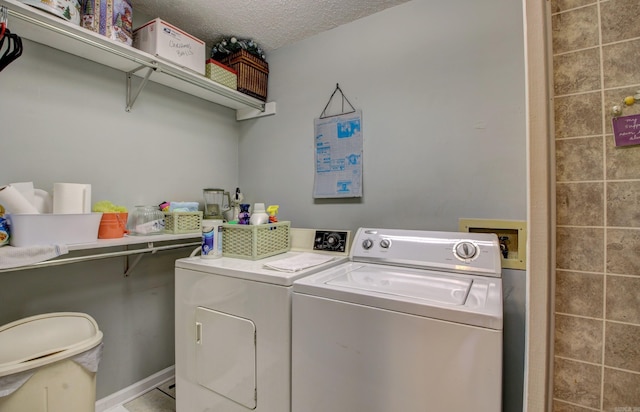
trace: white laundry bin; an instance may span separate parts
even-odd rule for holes
[[[94,319],[87,314],[71,312],[60,312],[33,316],[0,326],[0,412],[95,412],[95,388],[96,374],[102,351],[102,333]]]

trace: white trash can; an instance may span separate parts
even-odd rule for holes
[[[102,351],[102,339],[103,335],[94,319],[87,314],[70,312],[58,312],[28,317],[0,327],[0,412],[94,412],[96,399],[96,374]]]

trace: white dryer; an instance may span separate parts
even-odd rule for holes
[[[500,250],[497,236],[491,234],[441,232],[360,228],[356,234],[351,249],[350,261],[294,282],[292,350],[292,412],[393,412],[499,412],[501,408],[502,366],[502,330],[503,312]]]
[[[176,406],[177,412],[245,412],[251,410],[259,412],[290,412],[291,394],[291,297],[293,281],[347,261],[350,238],[350,231],[298,229],[291,228],[292,251],[255,261],[224,257],[217,259],[202,259],[198,256],[176,260],[175,268],[175,330]],[[288,271],[269,269],[266,265],[290,266]],[[305,269],[298,269],[308,264],[315,264]]]

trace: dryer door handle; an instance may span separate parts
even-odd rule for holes
[[[196,344],[202,344],[202,323],[198,322],[196,322],[195,326],[196,326],[195,330]]]

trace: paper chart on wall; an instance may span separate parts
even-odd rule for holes
[[[341,198],[362,197],[362,165],[363,149],[362,116],[361,109],[350,113],[324,118],[314,119],[315,161],[314,198]]]

